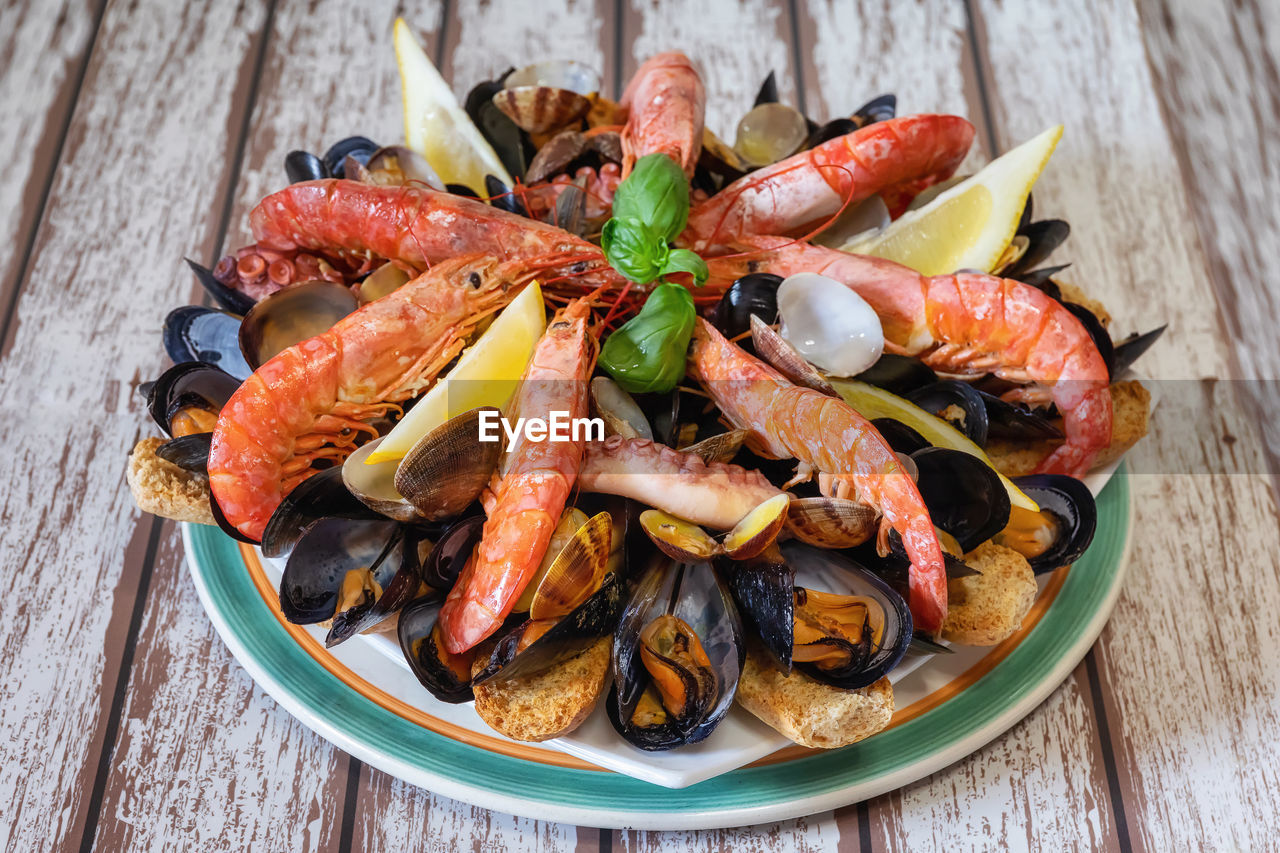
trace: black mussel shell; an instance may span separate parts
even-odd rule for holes
[[[701,741],[711,733],[731,707],[745,656],[741,623],[730,594],[709,564],[677,565],[665,560],[655,563],[639,583],[633,597],[626,606],[614,635],[613,656],[614,685],[606,700],[606,712],[613,726],[629,743],[647,751],[659,751]],[[717,694],[710,707],[685,719],[671,719],[661,725],[637,728],[630,719],[651,678],[640,657],[640,634],[650,620],[668,612],[685,622],[697,634],[717,676]]]
[[[536,674],[583,651],[603,637],[612,633],[621,614],[624,597],[625,584],[619,575],[610,572],[605,578],[599,590],[522,651],[517,647],[528,621],[522,621],[498,640],[486,665],[471,679],[474,685],[493,679],[503,680]]]
[[[522,178],[537,151],[528,134],[523,130],[493,102],[493,96],[502,89],[501,78],[497,81],[484,81],[473,88],[466,98],[464,108],[482,134],[492,147],[505,168],[515,178]]]
[[[375,578],[383,587],[391,581],[400,564],[399,554],[392,555],[388,546],[393,540],[397,547],[400,542],[397,523],[386,520],[376,521],[325,518],[316,523],[298,543],[289,556],[280,584],[280,604],[282,613],[289,622],[296,624],[312,624],[333,618],[341,585],[348,569],[371,568]]]
[[[1080,321],[1094,342],[1107,368],[1109,378],[1116,376],[1114,346],[1109,333],[1098,318],[1089,309],[1075,303],[1063,302],[1064,307]]]
[[[894,118],[896,114],[896,94],[889,93],[878,96],[870,100],[854,111],[853,118],[858,122],[859,126],[864,127],[870,124]]]
[[[382,564],[399,556],[399,565],[388,583],[382,584],[382,593],[374,600],[365,602],[335,615],[331,628],[326,638],[326,647],[332,647],[386,619],[409,603],[418,593],[420,585],[419,543],[422,532],[407,526],[395,531],[378,559]]]
[[[291,184],[328,178],[333,176],[329,168],[321,158],[310,152],[303,150],[293,150],[286,155],[284,163],[285,172]]]
[[[786,542],[781,548],[783,556],[795,571],[795,585],[803,588],[864,596],[874,599],[884,610],[886,621],[881,644],[877,647],[869,645],[864,654],[855,656],[849,665],[842,669],[823,669],[812,663],[795,663],[794,667],[815,679],[843,689],[857,689],[873,683],[894,669],[905,654],[913,633],[913,622],[906,600],[881,579],[843,554],[794,542]]]
[[[936,642],[920,634],[916,634],[912,638],[907,650],[907,656],[913,656],[943,654],[954,654],[954,650],[946,646]]]
[[[728,587],[740,612],[745,627],[759,637],[765,647],[778,661],[787,673],[792,667],[794,587],[794,570],[775,548],[770,548],[756,558],[744,561],[717,560],[717,568]]]
[[[804,148],[812,148],[834,139],[857,131],[861,126],[855,119],[840,117],[827,122],[811,133],[805,143]]]
[[[209,501],[211,512],[215,521],[220,530],[230,537],[238,541],[248,544],[257,545],[258,541],[254,540],[242,533],[227,520],[217,501],[215,496],[211,492]]]
[[[907,392],[904,396],[916,405],[946,421],[959,430],[980,447],[986,444],[988,432],[988,417],[986,405],[980,393],[966,383],[954,380],[942,380]]]
[[[412,602],[401,610],[397,631],[400,647],[410,668],[420,683],[438,700],[452,704],[468,702],[474,698],[469,675],[470,669],[470,658],[465,658],[468,677],[463,681],[441,658],[442,650],[436,646],[432,633],[442,604],[442,594],[436,593]]]
[[[1019,228],[1017,234],[1026,237],[1029,242],[1028,248],[1020,258],[1000,272],[1003,277],[1019,279],[1020,274],[1030,271],[1047,259],[1069,236],[1070,228],[1066,221],[1053,219],[1029,223]]]
[[[207,464],[213,433],[197,433],[170,439],[155,450],[157,456],[188,471],[207,475]]]
[[[897,531],[890,531],[888,537],[889,553],[882,557],[877,553],[875,539],[854,548],[841,550],[841,552],[891,585],[905,597],[908,593],[908,586],[910,561]],[[980,575],[980,572],[962,560],[943,551],[943,555],[946,578],[951,579]]]
[[[356,520],[387,520],[383,516],[370,509],[350,493],[343,482],[340,466],[320,471],[298,485],[281,502],[267,522],[261,544],[264,555],[268,557],[280,557],[290,552],[313,525],[322,519],[333,518]]]
[[[241,317],[215,309],[192,305],[176,308],[167,315],[163,329],[163,336],[166,352],[175,363],[197,361],[216,366],[242,382],[252,373],[239,348],[239,335]]]
[[[781,276],[765,273],[753,273],[737,279],[725,293],[712,312],[710,318],[713,325],[727,338],[732,339],[750,332],[750,316],[757,315],[767,324],[772,325],[778,321],[777,290],[783,280]],[[743,344],[750,343],[744,339]]]
[[[1088,487],[1080,480],[1064,475],[1037,474],[1016,478],[1012,481],[1046,512],[1052,515],[1059,525],[1059,534],[1051,547],[1039,556],[1027,559],[1037,574],[1051,571],[1072,563],[1084,554],[1091,542],[1096,531],[1097,517],[1096,502]]]
[[[985,404],[988,422],[988,438],[1001,438],[1015,440],[1036,440],[1062,438],[1063,432],[1048,418],[1048,409],[1032,409],[1024,404],[1007,402],[998,397],[982,391],[977,391]]]
[[[451,194],[478,199],[480,198],[479,194],[465,184],[453,183],[447,183],[446,188],[447,192]]]
[[[1134,362],[1151,347],[1167,328],[1167,324],[1142,334],[1134,334],[1114,345],[1114,351],[1113,378],[1122,374],[1131,367]]]
[[[168,369],[154,382],[148,395],[148,409],[153,419],[167,434],[172,435],[171,423],[175,415],[187,408],[200,408],[216,414],[230,398],[240,384],[238,380],[216,367],[197,361],[179,363]]]
[[[771,70],[768,75],[762,83],[753,102],[753,106],[758,106],[765,103],[775,103],[779,101],[775,71]]]
[[[938,381],[937,374],[916,358],[888,353],[884,353],[871,367],[854,377],[855,380],[880,387],[895,394],[903,395],[912,390]]]
[[[871,420],[872,424],[894,451],[909,455],[931,446],[931,443],[913,428],[895,419],[889,418],[878,418]]]
[[[1055,275],[1070,267],[1070,264],[1062,264],[1028,271],[1016,276],[1017,280],[1041,290],[1055,299],[1061,299],[1061,290],[1053,279]],[[1005,274],[1006,278],[1011,277]]]
[[[955,537],[963,552],[967,553],[1002,530],[1008,524],[1011,508],[1009,496],[997,473],[989,465],[969,454],[945,448],[927,448],[910,455],[919,472],[917,486],[935,525]]]
[[[432,587],[444,590],[451,589],[481,538],[485,518],[482,514],[459,520],[447,528],[436,542],[430,553],[423,562],[422,571],[423,580]]]
[[[362,165],[367,164],[371,156],[381,148],[378,144],[367,138],[360,136],[353,136],[337,141],[324,154],[322,160],[330,175],[337,178],[345,178],[344,161],[350,156]]]
[[[485,185],[489,198],[489,203],[495,207],[528,218],[530,215],[521,198],[503,183],[500,179],[488,173],[485,177]]]
[[[255,300],[240,291],[229,287],[218,280],[210,269],[203,266],[188,258],[183,258],[205,291],[224,309],[235,314],[242,315],[255,305]]]

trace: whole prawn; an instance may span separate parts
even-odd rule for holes
[[[504,470],[491,488],[486,504],[487,517],[480,542],[441,608],[438,623],[445,648],[454,655],[472,648],[499,628],[538,569],[576,479],[583,456],[584,441],[531,441],[523,434],[507,452]],[[589,331],[590,301],[585,297],[569,304],[556,315],[539,341],[516,394],[513,409],[519,416],[549,418],[551,412],[565,412],[570,419],[586,416],[588,404],[588,382],[597,354],[596,340]]]
[[[500,262],[492,257],[469,255],[442,263],[392,293],[359,309],[325,332],[286,349],[262,365],[237,390],[220,412],[212,437],[208,466],[211,493],[228,521],[249,538],[259,540],[274,509],[295,486],[316,472],[311,463],[323,458],[340,462],[350,453],[359,434],[377,435],[367,422],[400,409],[397,404],[420,393],[460,351],[480,320],[503,307],[534,274],[526,262]]]
[[[651,153],[665,153],[681,166],[687,178],[692,175],[701,151],[705,105],[705,90],[697,70],[683,53],[673,51],[655,55],[644,62],[633,76],[622,96],[621,106],[628,110],[628,118],[622,133],[623,158],[623,177],[629,174],[637,159]]]
[[[727,282],[757,267],[785,277],[798,272],[820,272],[847,285],[865,299],[881,320],[888,348],[919,358],[928,366],[947,373],[982,375],[990,372],[1010,382],[1031,384],[1007,394],[1006,398],[1035,403],[1053,399],[1062,415],[1067,439],[1039,466],[1039,472],[1083,477],[1100,451],[1111,443],[1112,413],[1108,369],[1087,329],[1061,303],[1028,284],[991,275],[963,273],[928,277],[894,262],[771,237],[747,237],[741,242],[756,251],[747,258],[725,258],[708,261],[713,277]]]
[[[763,449],[780,458],[794,458],[853,490],[857,500],[879,510],[885,524],[898,532],[911,563],[909,574],[909,604],[917,628],[931,634],[939,630],[947,613],[947,584],[943,554],[931,518],[910,474],[903,469],[894,452],[869,422],[841,400],[789,382],[773,369],[728,341],[706,321],[699,318],[689,356],[689,372],[700,380],[727,419],[739,428],[748,430]]]
[[[779,235],[796,233],[837,212],[845,203],[852,205],[878,192],[909,187],[912,195],[936,181],[950,177],[968,152],[975,128],[962,117],[924,114],[901,117],[877,122],[748,174],[693,208],[682,241],[701,251],[731,243],[746,235]]]

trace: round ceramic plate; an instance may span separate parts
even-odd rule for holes
[[[1098,531],[1086,557],[1046,578],[1038,601],[1018,634],[973,658],[941,656],[910,676],[920,697],[899,709],[889,730],[835,752],[793,748],[677,792],[605,770],[561,753],[478,735],[427,709],[411,707],[370,673],[353,672],[351,661],[372,655],[394,669],[382,654],[347,643],[328,653],[309,634],[279,618],[272,589],[252,555],[213,527],[183,525],[188,562],[202,602],[221,637],[255,680],[296,718],[343,750],[394,776],[444,795],[503,812],[563,822],[611,828],[692,829],[744,825],[808,815],[863,800],[914,781],[956,761],[994,739],[1037,706],[1070,673],[1097,637],[1116,599],[1124,573],[1130,512],[1128,481],[1122,469],[1098,496]]]

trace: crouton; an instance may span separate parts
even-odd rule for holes
[[[566,735],[586,720],[601,697],[610,666],[611,636],[601,638],[578,655],[533,675],[498,681],[491,680],[474,686],[475,710],[488,725],[500,733],[515,740],[537,742]],[[483,668],[489,659],[482,648],[473,665],[473,675]]]
[[[965,645],[988,646],[1001,642],[1017,630],[1035,600],[1037,589],[1034,573],[1026,559],[1014,550],[987,541],[965,556],[965,562],[982,574],[948,579],[948,611],[941,633],[943,639]]]
[[[157,456],[155,450],[166,441],[162,437],[143,438],[129,456],[126,478],[136,503],[143,511],[174,520],[211,525],[216,524],[210,505],[209,487],[207,478],[184,469]]]

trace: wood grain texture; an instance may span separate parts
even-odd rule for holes
[[[991,97],[1001,144],[1007,146],[1054,122],[1065,122],[1068,132],[1036,190],[1037,209],[1062,214],[1073,223],[1072,238],[1060,253],[1074,261],[1073,278],[1105,301],[1122,328],[1168,320],[1172,330],[1141,363],[1164,396],[1150,435],[1131,455],[1134,512],[1130,572],[1122,597],[1096,649],[1129,833],[1138,849],[1166,850],[1189,846],[1257,850],[1271,846],[1279,748],[1273,735],[1280,720],[1280,627],[1273,616],[1280,601],[1280,531],[1271,487],[1266,475],[1209,473],[1263,471],[1258,427],[1234,394],[1230,357],[1222,322],[1195,235],[1174,152],[1152,85],[1136,12],[1129,3],[1100,0],[1064,6],[1057,16],[987,1],[977,4],[990,59]],[[1017,52],[1000,51],[1001,44],[1017,44]]]
[[[141,2],[106,11],[72,120],[0,367],[0,421],[10,446],[0,465],[6,487],[0,494],[0,571],[5,589],[31,588],[30,578],[39,572],[46,594],[21,596],[6,604],[0,632],[5,654],[0,664],[0,760],[0,814],[5,814],[3,848],[29,850],[80,841],[153,520],[135,510],[123,479],[126,454],[148,426],[134,384],[156,373],[164,360],[157,333],[166,312],[189,288],[176,247],[198,244],[211,233],[205,198],[223,172],[229,129],[240,127],[234,108],[237,81],[264,13],[260,4],[210,9]]]
[[[6,3],[0,9],[0,104],[5,104],[5,121],[0,124],[0,150],[21,153],[0,176],[0,245],[7,247],[0,254],[0,327],[14,295],[39,218],[66,129],[102,4],[64,1],[33,4]]]
[[[1280,489],[1280,427],[1280,348],[1275,344],[1274,319],[1280,311],[1280,290],[1273,283],[1272,261],[1280,254],[1280,170],[1277,166],[1280,120],[1280,4],[1262,2],[1225,3],[1141,1],[1138,5],[1150,65],[1210,269],[1240,379],[1251,380],[1238,386],[1262,424],[1270,469]]]

